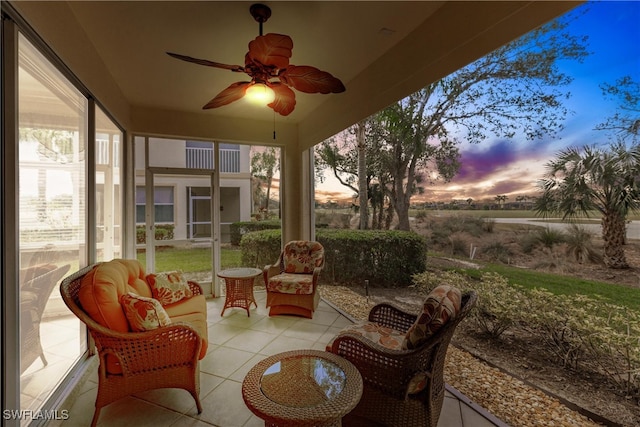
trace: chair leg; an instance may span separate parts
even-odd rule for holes
[[[194,399],[196,403],[197,411],[198,415],[202,413],[202,408],[200,400],[198,395],[199,394],[194,391],[190,391],[190,392]]]
[[[97,408],[96,406],[96,409],[95,409],[91,424],[91,427],[95,427],[97,424],[98,419],[100,414],[101,408]]]

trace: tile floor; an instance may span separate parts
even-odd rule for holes
[[[164,389],[145,392],[113,403],[102,409],[98,425],[119,427],[123,425],[160,427],[169,426],[208,427],[263,426],[264,422],[249,411],[242,400],[241,385],[245,375],[260,360],[279,352],[305,348],[324,350],[326,343],[344,326],[351,322],[323,300],[312,319],[284,316],[269,317],[265,305],[265,291],[256,291],[255,295],[259,308],[252,308],[250,318],[245,310],[237,308],[227,309],[224,317],[219,316],[225,300],[217,297],[208,301],[209,319],[209,348],[207,356],[201,361],[201,401],[203,408],[202,414],[198,415],[192,398],[186,391],[177,389]],[[466,427],[502,426],[506,425],[456,391],[448,390],[438,427]],[[70,408],[59,408],[69,410],[69,419],[60,424],[65,427],[84,427],[89,425],[94,411],[94,403],[97,391],[97,375],[92,375],[82,387],[77,398]]]

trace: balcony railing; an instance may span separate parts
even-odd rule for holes
[[[110,165],[112,158],[114,163],[112,166],[118,168],[116,167],[120,167],[120,144],[117,140],[113,144],[113,148],[112,148],[109,140],[105,139],[98,138],[96,141],[96,150],[95,148],[96,155],[96,163],[99,165]]]
[[[186,168],[205,169],[214,169],[213,155],[214,150],[210,148],[206,148],[186,147]],[[220,172],[225,173],[240,173],[240,150],[230,149],[220,149]]]

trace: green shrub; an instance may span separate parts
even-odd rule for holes
[[[462,292],[473,290],[477,292],[479,297],[475,309],[471,311],[469,319],[481,333],[497,338],[519,321],[519,309],[522,298],[522,289],[509,284],[507,279],[495,273],[485,273],[480,280],[471,279],[467,276],[453,271],[443,272],[427,272],[414,275],[413,281],[420,294],[425,295],[438,285],[445,284],[459,288]]]
[[[539,243],[538,237],[536,233],[525,233],[519,240],[519,244],[523,252],[527,254],[531,254],[535,248]]]
[[[496,222],[494,218],[482,218],[483,222],[482,223],[482,229],[488,233],[492,233],[494,231]]]
[[[533,340],[550,359],[567,368],[577,369],[605,376],[618,391],[632,398],[640,398],[640,313],[636,310],[605,302],[604,298],[581,295],[554,294],[544,289],[526,289],[508,282],[506,278],[496,273],[483,273],[480,279],[473,279],[466,275],[454,272],[426,272],[413,276],[416,289],[423,295],[439,284],[450,284],[458,287],[463,291],[473,288],[478,294],[478,302],[469,317],[471,326],[480,332],[498,338],[511,329],[520,332],[512,334],[512,340],[524,335]]]
[[[584,352],[581,347],[581,328],[579,322],[585,320],[586,313],[580,313],[578,307],[587,297],[579,295],[570,298],[565,295],[555,295],[544,289],[532,289],[528,294],[520,308],[522,312],[521,316],[523,329],[535,336],[541,341],[544,349],[554,360],[559,361],[562,366],[576,368],[584,358]]]
[[[596,262],[602,262],[602,257],[594,248],[592,243],[593,233],[589,231],[584,227],[576,224],[570,224],[565,237],[565,240],[567,244],[567,253],[573,256],[577,262],[583,263],[587,261]]]
[[[427,248],[425,239],[416,233],[399,231],[318,229],[315,237],[325,248],[325,265],[319,281],[326,283],[361,284],[367,279],[372,286],[394,287],[399,286],[409,286],[413,275],[426,269]],[[280,230],[265,230],[245,234],[240,242],[243,265],[261,267],[275,263],[281,251]]]
[[[460,215],[455,215],[442,218],[426,218],[427,225],[431,231],[430,240],[434,245],[452,248],[454,254],[468,255],[469,246],[470,240],[459,238],[462,234],[473,237],[479,237],[487,232],[493,231],[493,225],[490,220],[479,217]]]
[[[155,240],[174,240],[174,224],[156,224],[154,228],[155,230]],[[146,230],[145,226],[136,226],[136,244],[142,244],[146,243]]]
[[[537,231],[537,240],[544,246],[550,249],[555,245],[561,243],[565,242],[565,235],[562,231],[556,230],[549,228],[545,228]]]
[[[427,252],[427,246],[425,238],[413,232],[390,230],[341,230],[327,229],[317,231],[317,239],[325,248],[325,268],[326,272],[323,276],[325,281],[349,284],[362,284],[365,280],[369,280],[370,285],[387,287],[404,286],[410,285],[412,275],[426,270]]]
[[[436,287],[444,284],[456,287],[464,291],[472,288],[472,282],[477,281],[468,276],[454,271],[432,270],[427,271],[415,274],[412,278],[413,284],[416,290],[420,295],[425,296],[427,295]]]
[[[242,265],[246,267],[253,267],[261,269],[276,262],[281,252],[281,229],[266,229],[266,230],[250,232],[243,235],[240,241],[241,255]]]
[[[281,229],[281,224],[279,220],[267,220],[265,221],[249,221],[235,222],[230,225],[230,243],[233,245],[240,245],[240,242],[243,235],[250,232],[271,229]]]
[[[451,246],[451,255],[469,256],[469,250],[471,242],[467,233],[461,232],[456,232],[451,234],[448,239]]]
[[[420,222],[425,222],[427,218],[427,211],[423,209],[418,211],[417,212],[415,215],[415,219]]]
[[[497,260],[503,263],[509,263],[509,260],[512,255],[512,252],[506,245],[499,241],[489,242],[485,247],[481,248],[483,253],[489,260]]]

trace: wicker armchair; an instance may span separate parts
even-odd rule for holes
[[[60,267],[50,264],[42,264],[42,265],[29,268],[21,273],[20,299],[21,311],[21,349],[20,372],[24,373],[39,357],[45,367],[48,364],[41,343],[40,326],[46,305],[53,290],[70,268],[68,264]]]
[[[476,302],[477,296],[475,292],[469,292],[462,295],[461,309],[457,316],[448,322],[423,344],[414,350],[391,350],[381,345],[353,332],[343,332],[334,339],[327,350],[344,357],[355,365],[362,375],[364,383],[363,396],[358,405],[344,420],[344,425],[372,425],[436,427],[438,422],[444,398],[445,386],[443,375],[445,358],[448,346],[457,325],[469,312]],[[371,308],[369,321],[405,334],[414,323],[418,316],[407,313],[392,305],[383,303]],[[426,383],[420,392],[413,394],[409,393],[410,384],[416,376],[422,374]]]
[[[290,241],[285,246],[279,258],[275,264],[265,266],[263,270],[263,276],[266,287],[267,295],[266,307],[270,307],[269,315],[290,314],[311,318],[319,303],[320,297],[317,291],[317,286],[320,273],[324,265],[324,248],[319,242],[311,241]]]
[[[87,326],[96,346],[100,364],[98,372],[99,381],[94,413],[91,426],[95,426],[98,420],[101,408],[123,397],[148,390],[162,388],[181,388],[187,390],[195,401],[198,413],[203,412],[199,397],[199,355],[202,345],[202,339],[194,328],[186,323],[175,323],[146,332],[120,332],[104,327],[92,319],[81,307],[79,297],[82,280],[98,263],[84,268],[64,279],[60,286],[61,295],[68,308]],[[117,374],[109,373],[107,357],[116,358],[123,372]],[[188,282],[195,295],[202,294],[202,290],[196,282]]]

